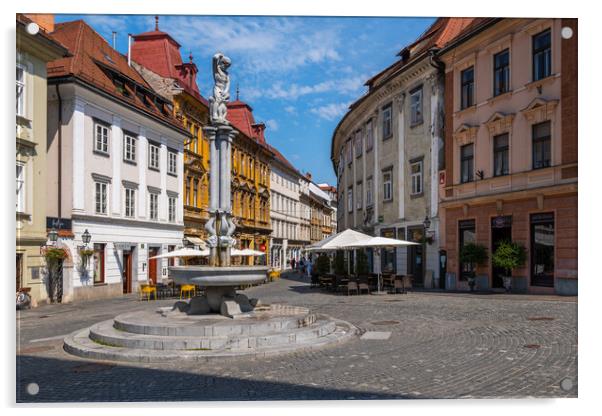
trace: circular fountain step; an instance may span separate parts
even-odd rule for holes
[[[308,341],[313,338],[319,338],[335,331],[337,326],[331,321],[322,319],[310,325],[298,328],[291,328],[287,330],[278,330],[254,335],[232,334],[217,336],[164,336],[133,333],[119,330],[114,327],[113,320],[105,321],[90,327],[90,339],[100,344],[118,347],[137,348],[163,350],[193,350],[206,349],[210,350],[237,349],[246,349],[272,345],[283,345],[295,343],[299,340]]]
[[[119,330],[132,333],[163,336],[180,336],[211,337],[235,335],[257,335],[271,332],[308,326],[316,322],[316,315],[312,313],[306,308],[283,305],[272,305],[264,310],[258,308],[252,313],[253,319],[233,319],[216,314],[204,315],[187,315],[183,313],[172,314],[165,316],[153,311],[141,311],[122,314],[115,318],[114,327]]]
[[[113,320],[104,321],[65,337],[64,349],[71,354],[86,358],[104,360],[142,362],[160,362],[176,360],[202,360],[234,358],[242,356],[263,356],[317,348],[351,339],[356,333],[356,328],[347,322],[339,321],[324,315],[317,315],[304,308],[274,305],[252,313],[247,317],[234,320],[217,315],[192,316],[176,315],[162,316],[151,311],[137,312],[120,315]]]

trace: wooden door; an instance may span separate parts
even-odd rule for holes
[[[150,259],[150,258],[158,255],[159,253],[159,248],[153,247],[149,247],[149,258],[148,265],[149,263],[148,270],[148,277],[149,283],[156,284],[157,282],[157,272],[158,260],[156,259]]]
[[[131,293],[132,289],[132,256],[131,252],[123,251],[123,294]]]

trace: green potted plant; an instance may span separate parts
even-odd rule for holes
[[[83,269],[86,269],[89,263],[89,259],[94,255],[94,250],[92,249],[87,248],[83,248],[79,250],[79,254],[81,262],[80,266],[82,270]]]
[[[492,256],[492,262],[495,267],[499,267],[505,269],[505,275],[503,276],[504,286],[507,292],[511,291],[512,274],[512,270],[525,266],[527,254],[525,247],[518,243],[509,241],[504,241],[499,244]]]
[[[318,275],[325,275],[329,273],[330,271],[330,260],[327,254],[320,254],[316,262],[316,268]]]
[[[346,273],[345,264],[344,252],[342,251],[338,251],[336,252],[335,261],[335,265],[334,270],[336,275],[343,275]]]
[[[469,271],[468,282],[471,291],[474,291],[476,270],[477,266],[485,264],[488,258],[487,248],[483,245],[474,243],[467,243],[461,248],[459,258],[460,262],[464,263],[469,265]]]
[[[62,302],[62,261],[68,257],[66,249],[49,246],[44,249],[43,254],[46,263],[46,267],[49,281],[49,295],[51,302]]]
[[[368,273],[368,259],[366,254],[364,250],[358,250],[356,255],[356,259],[357,263],[356,266],[356,272],[358,276],[367,275]]]

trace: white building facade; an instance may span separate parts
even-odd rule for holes
[[[303,191],[303,177],[277,150],[273,149],[275,156],[272,162],[270,185],[271,197],[270,211],[272,228],[272,232],[270,240],[270,267],[281,270],[291,269],[291,260],[298,262],[301,258],[303,248],[309,244],[308,225],[304,219],[309,213],[304,211],[304,206],[301,201],[301,195]]]
[[[69,255],[63,265],[63,302],[72,300],[115,296],[136,291],[141,282],[157,283],[168,277],[168,260],[148,259],[182,246],[183,232],[183,147],[189,135],[170,112],[170,103],[155,94],[139,75],[124,62],[125,58],[112,49],[82,21],[59,25],[59,40],[69,43],[72,26],[79,25],[80,36],[93,37],[103,51],[105,60],[115,65],[106,68],[84,55],[81,59],[89,59],[104,71],[100,73],[94,65],[79,69],[57,61],[49,70],[47,163],[48,209],[47,227],[59,229],[58,245],[66,249]],[[87,248],[93,250],[86,263],[82,236],[87,229],[92,238]],[[123,97],[108,89],[103,89],[99,79],[100,75],[108,75],[101,82],[114,82]],[[49,74],[71,67],[74,75],[51,78]],[[72,50],[77,59],[82,51]]]

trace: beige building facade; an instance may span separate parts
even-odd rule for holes
[[[67,55],[67,50],[48,35],[52,28],[53,19],[48,15],[25,15],[17,14],[16,105],[16,290],[28,290],[34,305],[47,300],[48,296],[44,271],[45,265],[41,250],[47,239],[46,220],[46,150],[47,102],[46,96],[47,84],[46,62]]]
[[[433,54],[464,27],[470,24],[472,19],[440,18],[416,41],[402,50],[398,61],[367,81],[368,93],[352,105],[333,133],[331,157],[338,177],[337,186],[339,198],[338,213],[338,231],[349,228],[375,235],[419,242],[420,246],[382,251],[379,258],[376,253],[368,253],[373,270],[412,276],[415,286],[440,287],[439,247],[438,174],[442,161],[443,139],[443,75],[442,66]]]
[[[504,290],[504,271],[495,268],[490,258],[501,241],[509,240],[520,243],[527,249],[527,263],[512,273],[512,290],[537,293],[577,294],[577,19],[480,19],[479,23],[441,51],[440,58],[445,64],[445,162],[440,189],[442,217],[441,231],[445,236],[441,246],[447,251],[447,274],[446,285],[448,289],[467,289],[466,268],[459,261],[459,252],[463,244],[473,242],[484,245],[489,250],[489,262],[478,269],[477,287],[483,290]]]

